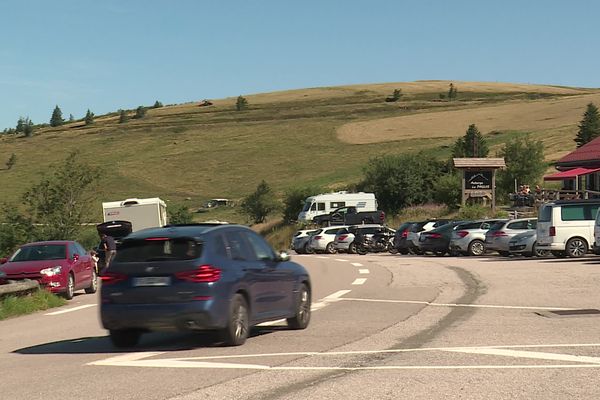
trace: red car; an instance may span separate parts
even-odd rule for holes
[[[91,256],[77,241],[46,241],[30,243],[22,246],[4,263],[0,264],[0,275],[7,280],[21,280],[26,279],[37,280],[41,286],[55,293],[61,294],[67,299],[71,299],[75,291],[84,289],[87,294],[95,293],[97,289],[97,276]]]

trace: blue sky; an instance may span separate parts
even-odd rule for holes
[[[20,116],[28,116],[36,123],[48,122],[55,105],[59,105],[65,116],[83,117],[88,108],[97,114],[161,102],[167,104],[296,88],[436,79],[533,83],[600,88],[600,22],[600,1],[588,0],[471,1],[417,0],[412,1],[258,0],[254,1],[154,0],[0,0],[0,129],[14,127]]]

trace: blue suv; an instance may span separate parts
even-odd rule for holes
[[[153,331],[170,331],[209,330],[218,331],[224,345],[241,346],[247,339],[251,326],[268,321],[286,319],[290,329],[305,329],[309,324],[311,308],[311,285],[308,272],[300,265],[292,261],[286,252],[276,253],[262,237],[246,226],[225,224],[193,224],[151,228],[135,232],[124,238],[118,251],[109,268],[102,273],[100,316],[103,327],[108,330],[112,343],[118,347],[131,347],[137,344],[142,333]]]

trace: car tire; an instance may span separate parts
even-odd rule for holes
[[[508,251],[498,251],[498,254],[503,257],[508,257],[510,256],[510,252]]]
[[[238,346],[244,344],[249,334],[250,329],[249,322],[249,312],[247,303],[245,299],[241,294],[237,293],[233,298],[230,304],[227,326],[221,331],[221,338],[223,343],[227,346]]]
[[[141,331],[137,329],[120,329],[118,330],[109,330],[110,339],[113,345],[118,348],[123,348],[134,347],[138,343],[141,336]]]
[[[335,254],[337,251],[335,247],[333,242],[331,242],[326,245],[325,252],[329,254]]]
[[[471,241],[468,247],[468,254],[471,256],[480,256],[484,254],[485,252],[485,246],[483,241],[475,239],[476,240]]]
[[[305,329],[308,325],[310,320],[311,314],[311,294],[309,289],[307,285],[303,283],[300,288],[298,298],[296,304],[295,313],[294,317],[287,319],[287,324],[290,329],[298,330]]]
[[[303,252],[306,254],[312,254],[314,252],[312,248],[309,245],[309,243],[306,243],[303,248]]]
[[[572,258],[577,258],[584,257],[587,253],[589,248],[587,243],[584,239],[577,237],[568,240],[565,247],[565,251],[568,256]]]
[[[540,249],[537,248],[537,242],[534,242],[533,246],[532,247],[532,253],[537,257],[544,257],[548,256],[549,252],[548,250],[544,250]]]
[[[66,289],[64,293],[63,292],[63,297],[68,300],[70,300],[74,297],[75,285],[74,281],[74,277],[72,273],[69,273],[68,275]]]
[[[356,254],[356,245],[353,241],[352,244],[351,242],[348,248],[348,253],[351,254]]]
[[[87,294],[91,294],[96,293],[98,288],[97,275],[95,269],[92,269],[92,278],[90,284],[91,285],[87,288],[85,288],[85,293]]]

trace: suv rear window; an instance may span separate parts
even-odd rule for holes
[[[168,260],[191,260],[200,257],[202,248],[201,244],[190,238],[146,238],[148,239],[125,240],[121,246],[115,257],[115,262],[138,262]]]

